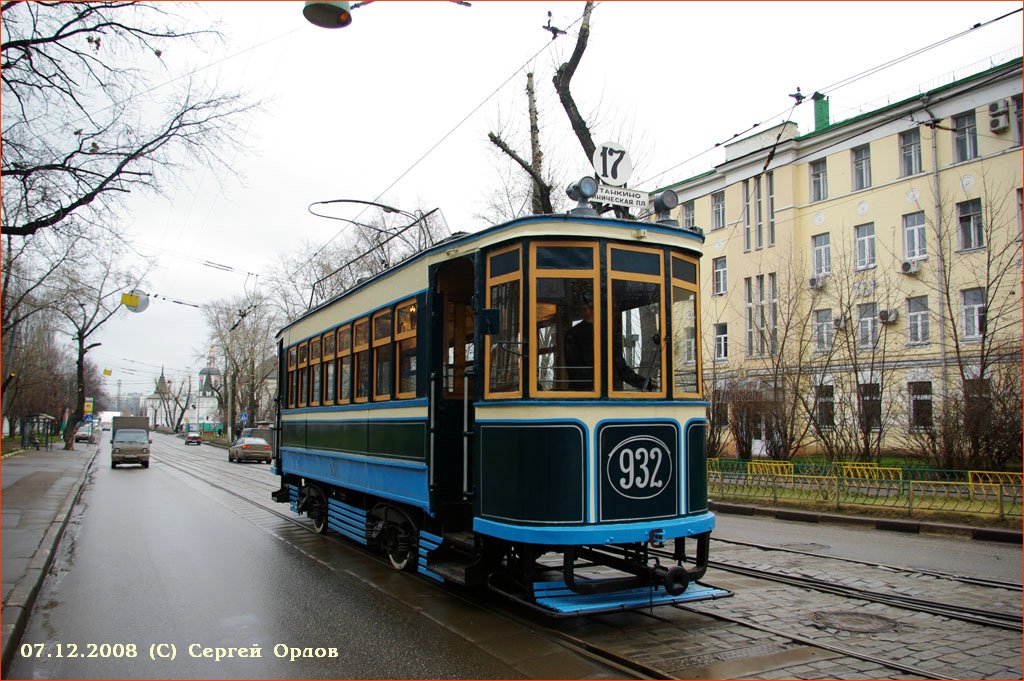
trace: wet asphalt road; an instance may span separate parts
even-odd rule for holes
[[[65,535],[51,574],[43,585],[21,644],[45,644],[32,658],[16,657],[9,678],[520,678],[521,673],[393,599],[366,587],[356,577],[331,570],[180,482],[155,462],[147,470],[133,466],[110,470],[108,444],[104,443],[93,473]],[[194,657],[215,648],[259,648],[259,659]],[[318,648],[335,657],[289,659],[275,656],[276,650]],[[150,659],[152,645],[167,654],[174,645],[176,659]],[[74,644],[78,657],[68,657]]]

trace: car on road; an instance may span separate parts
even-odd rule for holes
[[[228,462],[241,462],[247,460],[254,460],[260,462],[270,464],[272,457],[272,449],[269,443],[265,439],[257,437],[241,437],[228,449]]]
[[[200,433],[196,432],[190,432],[185,435],[185,444],[188,445],[194,444],[197,445],[202,445],[202,437]]]

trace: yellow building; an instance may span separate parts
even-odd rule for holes
[[[669,186],[679,194],[678,221],[705,230],[706,244],[702,269],[705,394],[710,403],[709,451],[788,459],[800,452],[821,452],[833,459],[865,460],[893,450],[925,455],[933,465],[962,468],[1000,465],[995,459],[1020,456],[1022,102],[1021,59],[1016,60],[848,120],[830,122],[827,99],[817,93],[804,104],[815,106],[816,130],[802,135],[792,121],[725,146],[726,160],[714,170]],[[1013,438],[999,430],[1017,428]]]

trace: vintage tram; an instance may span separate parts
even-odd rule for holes
[[[718,597],[728,593],[698,582],[706,569],[714,515],[708,511],[705,450],[706,421],[700,374],[699,265],[703,236],[668,219],[647,222],[601,217],[583,202],[568,214],[527,216],[471,234],[459,233],[312,309],[279,332],[280,386],[274,473],[282,478],[274,499],[311,518],[318,532],[334,531],[357,542],[381,548],[395,568],[413,570],[441,582],[485,586],[554,615],[574,615]],[[687,539],[696,549],[686,557]]]

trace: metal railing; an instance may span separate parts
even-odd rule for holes
[[[970,514],[994,515],[1001,519],[1022,516],[1022,474],[1013,472],[967,471],[887,467],[861,463],[837,462],[827,467],[819,465],[803,466],[799,463],[708,459],[708,493],[720,500],[770,500],[774,503],[783,502],[826,504],[836,509],[863,507],[878,507],[899,510],[911,515],[916,511],[937,511]],[[804,473],[809,468],[814,474]]]

